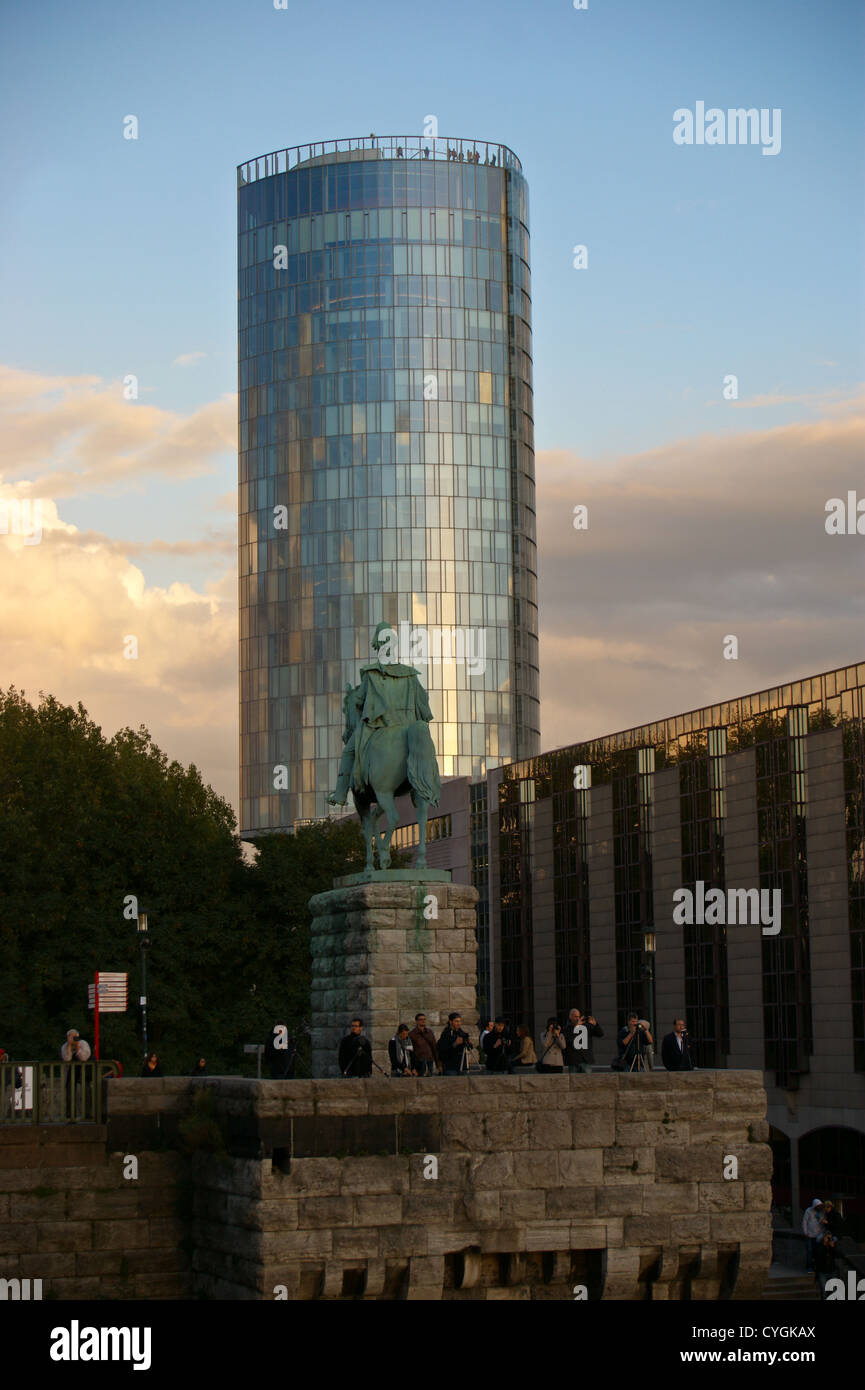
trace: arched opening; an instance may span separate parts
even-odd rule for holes
[[[847,1127],[825,1126],[811,1131],[801,1138],[799,1145],[800,1205],[804,1208],[817,1196],[825,1201],[831,1198],[842,1213],[843,1221],[842,1232],[858,1242],[865,1239],[865,1134]]]

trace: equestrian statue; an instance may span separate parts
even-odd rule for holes
[[[428,727],[433,717],[417,668],[388,660],[396,644],[396,634],[390,624],[378,623],[371,645],[378,659],[362,667],[359,686],[347,685],[343,705],[345,724],[337,787],[327,800],[334,805],[346,805],[349,789],[361,820],[366,847],[366,867],[373,870],[373,844],[377,847],[380,868],[387,869],[391,863],[390,843],[399,820],[394,798],[409,792],[417,811],[419,842],[415,868],[426,866],[426,827],[429,806],[439,806],[440,780],[434,745]],[[386,830],[380,834],[378,827],[382,814],[386,817]]]

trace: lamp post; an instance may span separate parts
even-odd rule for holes
[[[142,1034],[145,1060],[147,1055],[148,1046],[147,1027],[147,1004],[146,965],[147,953],[150,947],[150,940],[148,932],[148,919],[146,913],[139,913],[137,920],[137,928],[141,961],[141,992],[139,1000],[142,1012]]]

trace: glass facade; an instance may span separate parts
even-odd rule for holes
[[[611,787],[617,1011],[623,1016],[631,1007],[652,1018],[655,935],[652,850],[655,773],[678,768],[681,836],[681,885],[726,888],[727,756],[753,748],[760,889],[781,891],[781,930],[761,938],[764,1064],[778,1086],[793,1088],[809,1070],[813,1046],[807,857],[808,799],[808,734],[839,728],[843,752],[850,971],[853,1035],[850,1040],[851,1066],[865,1072],[865,664],[858,664],[519,762],[503,769],[499,795],[499,838],[501,873],[501,987],[503,1008],[514,1018],[533,1020],[532,937],[533,818],[536,801],[553,799],[556,1007],[591,1006],[589,939],[592,897],[585,790],[574,790],[574,767],[590,768],[590,787]],[[725,925],[684,924],[685,1006],[691,1031],[703,1040],[702,1066],[725,1066],[731,1031]]]
[[[437,634],[445,634],[442,659],[424,663],[400,653],[420,669],[435,719],[431,726],[442,776],[483,776],[487,769],[538,750],[538,663],[528,202],[518,159],[503,146],[465,140],[371,137],[281,151],[241,166],[238,172],[240,750],[242,835],[289,829],[298,822],[326,815],[342,749],[344,687],[356,683],[377,621],[427,631],[434,652]],[[460,634],[481,661],[460,660]]]

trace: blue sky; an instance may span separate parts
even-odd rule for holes
[[[570,0],[482,0],[409,7],[397,0],[273,6],[272,0],[154,1],[141,5],[50,2],[6,8],[0,88],[4,213],[0,235],[1,360],[6,366],[56,377],[140,378],[140,406],[191,416],[235,392],[235,165],[255,155],[305,141],[374,133],[420,133],[427,114],[437,115],[440,134],[500,140],[517,151],[529,182],[532,226],[536,446],[604,463],[709,435],[720,437],[808,423],[829,403],[854,396],[863,378],[863,5],[856,0],[592,1],[576,12]],[[171,478],[92,482],[62,501],[63,521],[130,543],[178,544],[232,528],[230,506],[215,510],[237,481],[231,446],[211,450],[204,471]],[[672,140],[674,110],[707,106],[782,109],[782,152],[767,158],[758,147],[678,147]],[[207,586],[215,561],[204,547],[195,555],[149,551],[136,559],[148,583]],[[731,372],[740,380],[736,406],[722,401],[722,379]],[[132,113],[141,123],[137,142],[122,139],[122,119]],[[588,246],[588,269],[572,269],[574,244]],[[173,365],[178,355],[205,354],[188,366]]]

